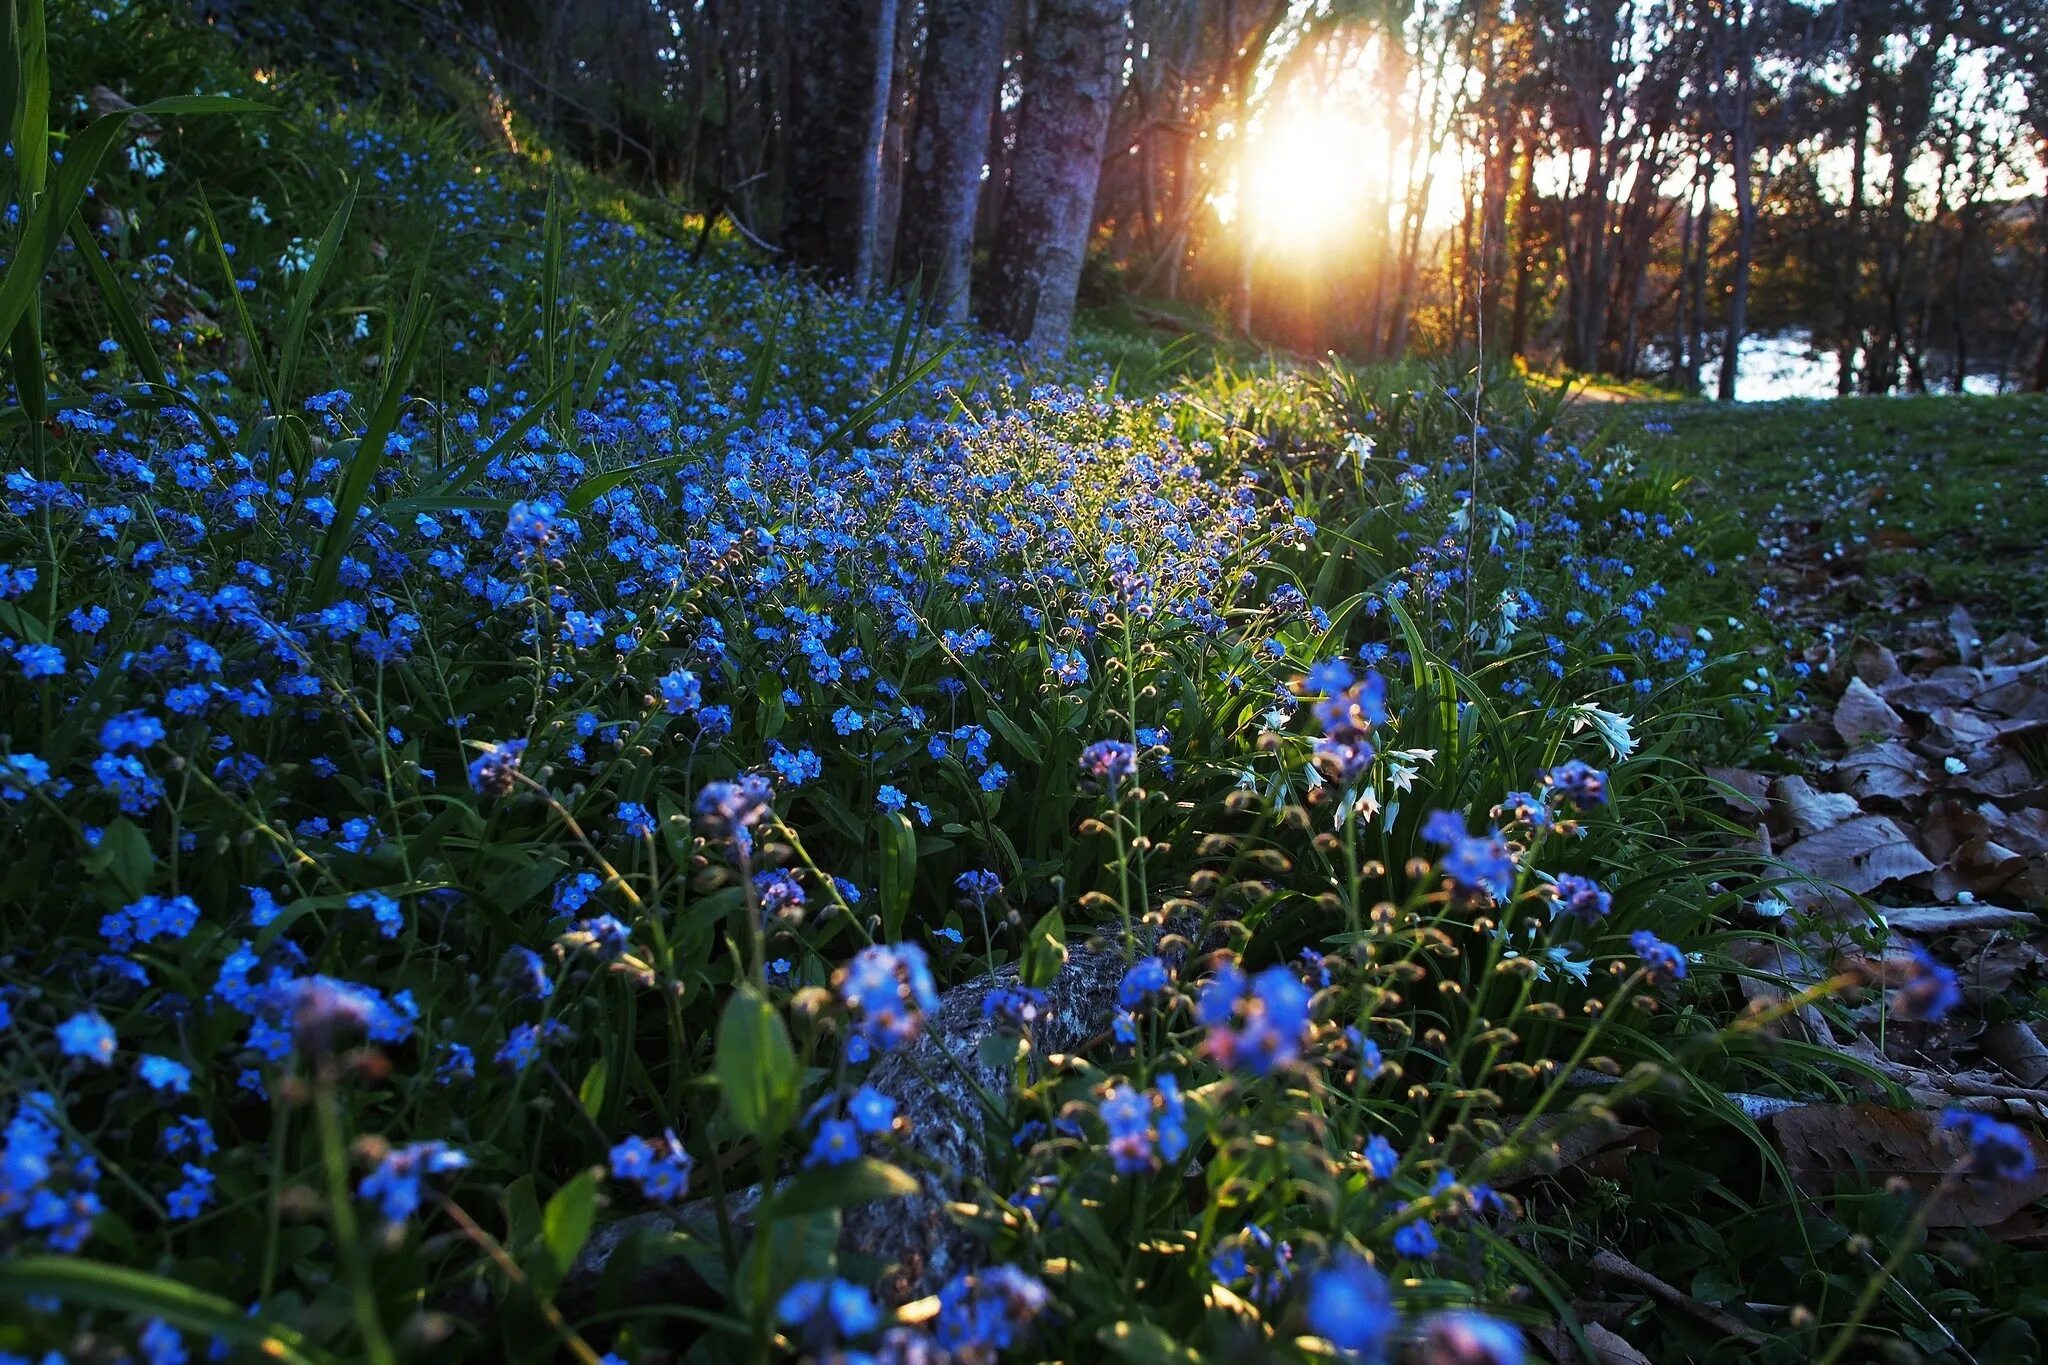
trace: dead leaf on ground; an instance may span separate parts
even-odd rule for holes
[[[1970,705],[1986,688],[1986,678],[1975,669],[1946,667],[1924,677],[1906,678],[1885,687],[1882,696],[1896,710],[1926,715],[1943,708]]]
[[[2035,916],[2025,911],[1989,906],[1938,905],[1917,907],[1883,908],[1881,914],[1888,925],[1898,931],[1926,936],[1973,930],[2008,928],[2037,928],[2040,922]]]
[[[1865,815],[1828,827],[1799,841],[1779,855],[1781,861],[1796,869],[1860,894],[1866,894],[1887,883],[1933,872],[1936,867],[1911,840],[1904,829],[1887,816]]]
[[[1909,733],[1904,719],[1859,676],[1852,679],[1837,703],[1832,724],[1845,743],[1854,746],[1870,739],[1903,739]]]
[[[1951,776],[1950,786],[1961,791],[2002,801],[2012,801],[2031,796],[2042,789],[2043,785],[2020,755],[2001,745],[1992,744],[1958,756],[1965,772]]]
[[[1998,665],[2012,665],[2040,657],[2044,654],[2041,645],[2031,637],[2019,631],[2008,630],[1984,646],[1983,651],[1987,663]]]
[[[2022,1086],[2039,1087],[2048,1084],[2048,1044],[2034,1027],[2016,1020],[2007,1020],[1986,1030],[1979,1042],[1984,1055],[1996,1062]]]
[[[1772,786],[1773,797],[1785,808],[1786,814],[1799,834],[1811,837],[1853,818],[1861,813],[1857,801],[1847,794],[1817,791],[1804,777],[1789,776],[1777,779]]]
[[[1971,615],[1965,607],[1958,605],[1950,611],[1947,623],[1948,631],[1959,658],[1966,665],[1974,665],[1980,657],[1982,643]]]
[[[2048,957],[2028,941],[1999,934],[1967,957],[1957,972],[1967,1000],[1980,1007],[1985,1003],[2009,998],[2016,983],[2022,979],[2038,975],[2043,967],[2048,965]]]
[[[1582,1323],[1582,1331],[1587,1345],[1591,1347],[1596,1365],[1653,1365],[1648,1358],[1611,1330],[1597,1323]],[[1552,1325],[1534,1328],[1533,1333],[1553,1360],[1577,1365],[1586,1358],[1568,1330],[1560,1326]]]
[[[1583,1163],[1597,1154],[1618,1148],[1657,1151],[1658,1133],[1644,1126],[1623,1124],[1607,1116],[1586,1120],[1569,1118],[1564,1115],[1543,1115],[1531,1124],[1527,1141],[1533,1153],[1493,1173],[1488,1183],[1504,1188]]]
[[[1943,1183],[1963,1155],[1954,1135],[1939,1130],[1939,1115],[1931,1111],[1897,1110],[1874,1104],[1811,1105],[1785,1111],[1768,1120],[1794,1183],[1811,1195],[1824,1196],[1863,1185],[1880,1186],[1897,1178],[1923,1198],[1929,1198],[1928,1225],[1935,1227],[1977,1227],[2002,1222],[2048,1192],[2048,1142],[2029,1134],[2038,1161],[2034,1175],[2019,1181],[1963,1177]]]
[[[1801,947],[1780,939],[1744,939],[1730,943],[1730,956],[1762,975],[1743,975],[1737,980],[1746,1002],[1756,1009],[1776,1005],[1788,999],[1788,993],[1814,985],[1826,975],[1824,966]],[[1809,1004],[1794,1015],[1773,1023],[1767,1031],[1776,1037],[1796,1032],[1794,1024],[1804,1025],[1804,1036],[1811,1041],[1830,1043],[1833,1037],[1818,1006]]]
[[[1845,791],[1864,801],[1881,801],[1903,806],[1926,796],[1932,791],[1932,780],[1926,765],[1902,743],[1894,739],[1858,746],[1835,762],[1831,769]]]
[[[1985,690],[1976,697],[1976,704],[1985,710],[2004,717],[2019,719],[2048,719],[2048,693],[2026,681],[2014,680]]]
[[[1859,635],[1850,645],[1847,657],[1848,667],[1853,676],[1875,689],[1901,677],[1901,671],[1896,657],[1892,651],[1881,643]]]
[[[1716,767],[1703,770],[1706,777],[1728,789],[1724,791],[1717,790],[1716,795],[1731,808],[1743,814],[1760,815],[1767,813],[1771,780],[1768,775],[1741,769]]]

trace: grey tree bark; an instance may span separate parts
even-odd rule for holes
[[[1059,355],[1068,343],[1084,257],[1093,224],[1094,199],[1111,112],[1117,99],[1120,61],[1125,45],[1124,0],[1044,0],[1030,41],[1009,190],[991,258],[983,322],[1042,356]]]
[[[794,263],[815,270],[824,280],[863,295],[870,283],[879,198],[879,158],[888,106],[897,0],[802,0],[789,10],[788,171],[784,201],[782,244]]]
[[[903,180],[894,269],[899,283],[921,280],[920,289],[934,316],[957,322],[967,316],[976,213],[988,157],[991,117],[1001,66],[1008,0],[929,0],[925,52]]]

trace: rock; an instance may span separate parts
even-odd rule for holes
[[[984,1137],[989,1120],[974,1087],[1000,1097],[1010,1089],[1009,1075],[982,1057],[982,1043],[998,1030],[982,1009],[990,990],[1017,983],[1017,967],[1011,964],[945,991],[917,1043],[904,1053],[884,1057],[872,1070],[868,1083],[898,1103],[900,1143],[916,1154],[896,1163],[920,1177],[921,1189],[915,1195],[846,1208],[838,1246],[841,1254],[873,1258],[892,1267],[876,1288],[889,1303],[902,1303],[933,1293],[948,1279],[983,1262],[982,1242],[948,1207],[975,1198],[988,1170]],[[1067,964],[1047,990],[1047,1006],[1032,1026],[1033,1065],[1077,1051],[1109,1029],[1127,958],[1119,946],[1081,946],[1070,949]],[[710,1200],[700,1199],[678,1209],[642,1212],[597,1228],[563,1286],[565,1302],[588,1302],[613,1257],[624,1246],[682,1231],[715,1246],[717,1217]],[[704,1301],[710,1290],[682,1254],[672,1250],[650,1257],[630,1273],[626,1293],[638,1300]],[[758,1185],[730,1195],[731,1219],[744,1227],[761,1199]],[[1171,962],[1179,955],[1165,950],[1180,940],[1165,940],[1161,952]]]

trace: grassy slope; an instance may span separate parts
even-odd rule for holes
[[[1839,513],[1845,538],[1912,516],[1927,546],[1884,548],[1884,565],[1935,562],[1918,572],[1975,585],[1966,601],[1993,603],[1998,592],[2029,592],[2036,619],[2047,587],[2007,568],[2013,552],[2038,552],[2041,466],[2048,411],[2039,402],[1955,405],[1935,401],[1721,409],[1695,404],[1636,407],[1600,414],[1620,431],[1646,420],[1673,424],[1672,435],[1647,434],[1648,450],[1697,463],[1697,471],[1756,513],[1814,517],[1878,483],[1885,497],[1866,509]],[[1745,1153],[1721,1154],[1712,1173],[1680,1151],[1669,1158],[1644,1157],[1634,1176],[1609,1186],[1597,1181],[1564,1234],[1581,1248],[1608,1239],[1683,1286],[1717,1301],[1741,1301],[1744,1282],[1768,1271],[1787,1238],[1783,1208],[1748,1209],[1730,1189],[1750,1186]],[[1094,347],[1129,389],[1140,390],[1211,361],[1243,362],[1242,352],[1204,339],[1179,350],[1150,341],[1113,343],[1106,335]],[[281,223],[274,233],[236,222],[229,230],[249,247],[245,260],[270,260],[295,231],[317,231],[333,194],[310,177],[280,179],[270,201]],[[1218,378],[1201,400],[1242,415],[1243,427],[1259,428],[1289,401],[1283,385],[1259,385],[1247,377],[1234,394]],[[397,264],[382,272],[359,259],[342,272],[348,305],[400,306],[407,278]],[[320,322],[322,364],[308,366],[307,390],[369,378],[347,371],[346,312]],[[390,232],[391,260],[408,265],[417,256],[428,224],[387,205],[365,204],[371,223]],[[1669,1338],[1638,1322],[1628,1334],[1670,1359],[1692,1346],[1680,1321]],[[537,200],[545,185],[541,170],[506,157],[495,167]],[[475,356],[476,372],[459,359],[439,376],[443,389],[494,377],[484,356]],[[1901,457],[1928,466],[1930,489],[1915,501],[1893,470]],[[468,281],[442,281],[450,312],[489,311],[466,296]],[[1839,1289],[1853,1291],[1862,1263],[1844,1256]],[[604,198],[603,186],[580,180],[578,200]],[[177,221],[176,204],[158,203],[160,221]],[[295,197],[307,202],[292,205],[296,230],[284,227],[286,205]],[[1864,1231],[1886,1227],[1873,1204]],[[1987,1288],[1981,1300],[2000,1305],[2008,1296]],[[2025,502],[2008,501],[2015,485],[2024,483]],[[1966,559],[1953,554],[1959,543],[1972,548]],[[96,316],[84,330],[100,335]],[[608,203],[609,217],[629,216]],[[1980,609],[1986,624],[2001,618]],[[149,188],[130,184],[139,199]]]
[[[1726,405],[1699,402],[1638,404],[1597,411],[1597,421],[1689,463],[1717,495],[1735,501],[1759,530],[1789,533],[1788,553],[1815,546],[1834,577],[1860,572],[1863,582],[1837,594],[1844,625],[1871,625],[1888,616],[1942,616],[1954,603],[1968,607],[1987,636],[2012,627],[2040,633],[2048,601],[2048,396],[1957,399],[1941,397],[1877,398]]]

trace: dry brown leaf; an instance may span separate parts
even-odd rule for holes
[[[1987,663],[1999,665],[2010,665],[2041,657],[2043,652],[2040,644],[2031,637],[2017,631],[2008,630],[1984,646],[1983,650]]]
[[[1581,1163],[1603,1151],[1619,1147],[1657,1150],[1658,1136],[1654,1130],[1638,1125],[1623,1124],[1609,1117],[1575,1120],[1564,1115],[1543,1115],[1531,1123],[1528,1142],[1534,1153],[1492,1173],[1488,1183],[1504,1188]]]
[[[1854,746],[1868,740],[1902,739],[1909,733],[1904,719],[1860,677],[1852,679],[1836,705],[1833,726],[1845,743]]]
[[[1990,1027],[1978,1041],[1985,1056],[1998,1063],[2021,1086],[2038,1087],[2048,1084],[2048,1043],[2035,1028],[2016,1020],[2009,1020]]]
[[[2011,801],[2030,796],[2043,789],[2042,783],[2018,754],[2000,745],[1993,744],[1958,756],[1966,771],[1951,777],[1949,785],[1958,790],[2003,801]]]
[[[1959,604],[1949,612],[1947,623],[1949,636],[1963,665],[1972,665],[1979,661],[1982,643],[1974,622],[1966,608]]]
[[[1874,688],[1881,688],[1902,676],[1898,662],[1893,652],[1882,644],[1859,635],[1850,645],[1847,656],[1847,665],[1853,676]]]
[[[2048,693],[2026,681],[2015,680],[1985,690],[1976,699],[1976,704],[1988,711],[2008,718],[2029,719],[2048,719]]]
[[[1831,770],[1844,790],[1865,802],[1876,801],[1904,805],[1925,797],[1932,789],[1932,779],[1923,761],[1898,740],[1888,740],[1856,747],[1832,765]]]
[[[1898,710],[1925,715],[1942,708],[1969,705],[1986,687],[1985,677],[1976,670],[1951,666],[1938,670],[1927,676],[1908,679],[1886,686],[1883,695],[1888,704]]]
[[[1743,939],[1730,943],[1731,957],[1764,975],[1739,977],[1739,987],[1747,1003],[1756,1008],[1781,1004],[1790,992],[1812,986],[1826,975],[1823,965],[1801,947],[1780,939]],[[1832,1043],[1832,1034],[1818,1005],[1809,1004],[1795,1014],[1767,1027],[1771,1036],[1801,1036],[1794,1023],[1803,1025],[1803,1035],[1810,1041]]]
[[[1803,777],[1789,776],[1777,779],[1772,786],[1773,797],[1781,804],[1796,830],[1802,835],[1813,836],[1860,814],[1860,807],[1854,798],[1845,794],[1818,792]]]
[[[1988,838],[1980,837],[1965,842],[1956,852],[1952,861],[1953,868],[1969,890],[1981,894],[1993,892],[2003,887],[2027,871],[2027,861],[2024,856]]]
[[[1995,936],[1960,965],[1958,974],[1967,1000],[1978,1005],[2009,998],[2015,984],[2023,978],[2036,976],[2048,962],[2048,958],[2030,942],[2018,938]]]
[[[1972,1178],[1946,1179],[1963,1156],[1954,1135],[1940,1131],[1938,1113],[1897,1110],[1874,1104],[1811,1105],[1785,1111],[1768,1120],[1794,1182],[1807,1193],[1821,1197],[1864,1184],[1879,1186],[1897,1178],[1928,1199],[1928,1224],[1934,1227],[1972,1227],[2001,1222],[2048,1192],[2048,1142],[2029,1134],[2037,1156],[2037,1170],[2028,1178],[2019,1181]]]
[[[1782,862],[1824,881],[1835,883],[1854,892],[1867,894],[1885,883],[1932,872],[1936,869],[1897,823],[1886,816],[1864,815],[1813,833],[1779,854]]]
[[[1767,814],[1771,780],[1768,775],[1747,770],[1723,767],[1706,768],[1703,775],[1729,789],[1715,793],[1726,805],[1740,813],[1752,815]]]
[[[2035,916],[2025,911],[1989,906],[1933,906],[1897,908],[1886,907],[1880,913],[1890,927],[1901,932],[1929,936],[1968,930],[2037,927],[2039,923]]]
[[[1653,1365],[1648,1358],[1611,1330],[1597,1323],[1581,1323],[1586,1344],[1592,1348],[1595,1365]],[[1552,1360],[1579,1365],[1585,1358],[1578,1344],[1564,1327],[1552,1325],[1531,1329]]]
[[[1929,721],[1937,736],[1948,741],[1947,747],[1952,750],[1967,750],[1997,741],[2011,742],[2048,729],[2048,721],[2031,717],[2001,717],[1972,709],[1943,707],[1930,714]]]

